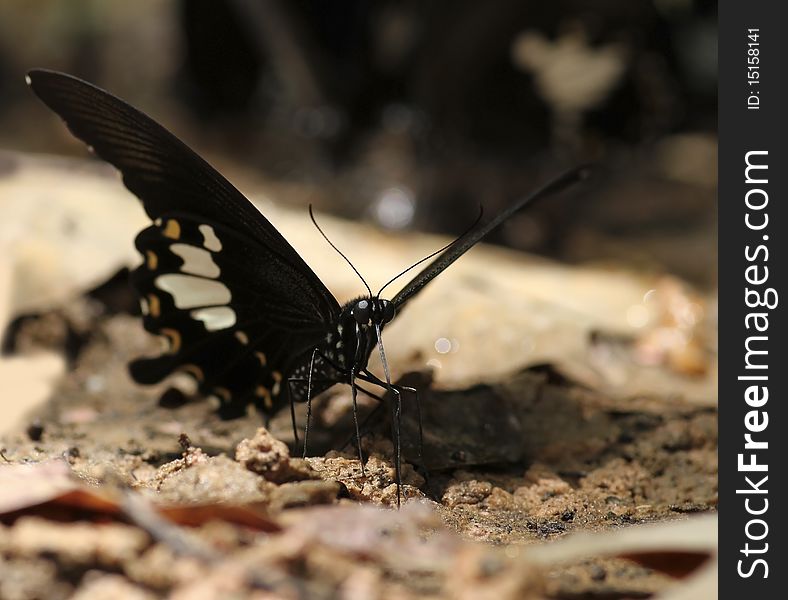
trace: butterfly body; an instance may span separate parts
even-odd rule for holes
[[[400,485],[400,432],[401,393],[416,391],[392,384],[381,339],[382,330],[415,295],[481,239],[530,202],[559,191],[584,178],[589,170],[581,167],[565,173],[527,197],[521,198],[484,225],[470,228],[463,236],[397,275],[375,294],[365,285],[369,294],[341,305],[289,243],[257,209],[215,169],[157,122],[117,97],[71,75],[43,70],[32,70],[26,80],[38,97],[62,118],[72,133],[121,172],[125,186],[139,198],[152,223],[134,240],[143,260],[130,279],[140,299],[144,328],[165,340],[162,354],[131,362],[130,375],[141,384],[158,383],[179,370],[195,378],[202,394],[218,396],[226,413],[236,413],[252,403],[268,416],[291,403],[306,401],[337,383],[351,384],[355,418],[357,390],[382,399],[357,385],[358,379],[389,391],[397,480]],[[389,301],[379,298],[382,289],[420,263],[435,257]],[[377,347],[386,379],[378,378],[368,370],[368,360]],[[356,418],[356,436],[359,443],[359,426]]]
[[[366,372],[370,356],[378,346],[378,333],[396,316],[390,301],[367,296],[362,296],[348,302],[342,306],[333,330],[326,333],[325,338],[299,357],[288,370],[288,380],[293,401],[305,401],[317,390],[322,391],[334,383],[351,383],[351,379]],[[307,387],[311,384],[312,394],[307,394]]]

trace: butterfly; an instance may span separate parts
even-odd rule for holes
[[[401,394],[418,392],[392,383],[382,340],[383,329],[427,284],[494,229],[530,202],[564,189],[589,175],[585,166],[564,173],[529,196],[520,199],[484,225],[474,226],[453,242],[392,278],[376,295],[365,283],[368,293],[341,305],[296,251],[274,227],[232,184],[168,130],[124,101],[87,82],[67,74],[39,69],[30,71],[25,79],[36,95],[65,121],[66,126],[98,156],[118,169],[127,188],[139,198],[152,223],[134,239],[144,262],[132,272],[131,282],[140,299],[144,329],[164,339],[167,349],[159,356],[137,359],[129,364],[130,374],[139,384],[156,384],[175,372],[185,372],[196,380],[200,394],[218,396],[225,411],[232,412],[253,403],[265,415],[272,415],[289,404],[295,430],[294,402],[307,402],[306,449],[312,397],[338,383],[350,384],[359,457],[363,468],[357,407],[357,391],[385,400],[358,384],[367,382],[389,393],[399,505],[401,481]],[[379,297],[383,289],[403,274],[432,257],[431,261],[390,300]],[[368,359],[377,348],[385,375],[381,379],[368,369]]]

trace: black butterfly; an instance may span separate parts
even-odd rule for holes
[[[158,383],[177,370],[188,373],[198,382],[200,393],[218,396],[226,409],[242,409],[252,402],[267,416],[290,403],[306,401],[337,383],[351,384],[357,440],[360,433],[355,409],[357,389],[378,397],[357,385],[360,380],[390,391],[398,491],[401,483],[400,415],[402,391],[416,392],[391,383],[380,332],[424,286],[502,222],[533,200],[559,191],[586,176],[587,169],[581,168],[565,173],[530,196],[520,200],[481,227],[472,227],[466,234],[429,257],[438,256],[389,301],[369,292],[341,306],[301,257],[261,213],[215,169],[159,124],[117,97],[68,74],[33,69],[26,79],[36,95],[65,121],[70,131],[121,172],[125,186],[140,199],[153,224],[138,234],[135,243],[145,262],[132,273],[132,283],[140,297],[145,329],[166,339],[169,349],[160,356],[132,361],[130,375],[140,384]],[[368,359],[377,346],[386,376],[384,381],[368,370]]]

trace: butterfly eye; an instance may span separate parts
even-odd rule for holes
[[[355,319],[358,324],[367,324],[369,321],[371,313],[371,308],[370,303],[366,300],[360,300],[356,305],[353,310],[353,315]]]
[[[381,300],[380,302],[382,314],[382,322],[387,323],[391,321],[395,316],[396,312],[394,304],[389,301],[385,300]]]

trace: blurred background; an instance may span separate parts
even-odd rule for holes
[[[106,88],[163,122],[231,178],[265,185],[277,202],[297,206],[312,202],[321,210],[389,229],[460,233],[475,219],[480,202],[490,215],[561,170],[591,160],[605,169],[581,199],[564,196],[513,218],[489,241],[574,262],[615,262],[652,272],[674,272],[706,291],[716,286],[716,3],[709,0],[430,1],[208,0],[105,2],[98,0],[7,0],[0,4],[0,149],[86,156],[84,149],[24,86],[24,72],[35,66],[67,71]]]

